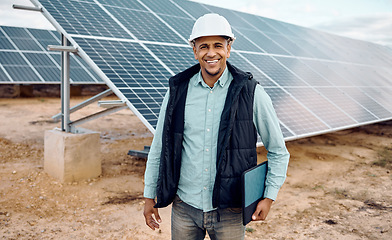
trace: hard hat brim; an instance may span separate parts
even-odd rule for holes
[[[188,40],[189,45],[192,47],[195,45],[193,44],[195,40],[201,37],[214,36],[218,36],[227,37],[231,39],[231,43],[232,45],[236,38],[237,37],[232,36],[222,35],[213,34],[209,35],[205,35],[194,37],[193,37],[189,39]]]

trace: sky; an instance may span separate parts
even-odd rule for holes
[[[365,40],[392,47],[392,0],[213,0],[191,0],[193,1],[230,9],[233,9],[258,15],[298,25],[328,32],[356,39]],[[54,30],[53,26],[38,12],[32,12],[12,9],[12,4],[18,4],[22,5],[33,6],[29,0],[0,0],[0,25],[36,28],[49,29]]]

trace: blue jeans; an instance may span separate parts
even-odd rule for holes
[[[245,228],[242,222],[242,212],[241,208],[232,208],[216,210],[208,212],[204,212],[189,205],[184,202],[177,196],[174,201],[172,207],[172,218],[171,223],[172,240],[203,240],[207,231],[211,240],[244,240]]]

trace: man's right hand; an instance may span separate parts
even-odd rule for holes
[[[156,204],[154,199],[146,198],[145,197],[144,215],[146,223],[146,225],[150,227],[153,230],[160,227],[158,223],[161,223],[162,221],[159,215],[158,210],[157,208],[154,208],[155,203]],[[154,218],[153,216],[154,214]]]

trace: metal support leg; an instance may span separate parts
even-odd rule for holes
[[[70,125],[69,127],[70,119],[70,53],[67,51],[62,51],[61,55],[62,59],[61,64],[62,64],[61,71],[61,99],[62,105],[61,103],[62,121],[62,131],[69,132],[70,132]],[[69,46],[70,44],[66,38],[62,33],[62,46]]]

